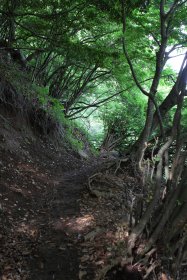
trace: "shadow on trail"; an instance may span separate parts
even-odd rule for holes
[[[41,234],[39,239],[39,243],[37,247],[37,251],[34,258],[30,262],[32,274],[32,279],[41,280],[50,280],[54,279],[61,280],[79,279],[78,275],[79,271],[79,259],[81,255],[80,238],[82,234],[89,226],[89,217],[85,217],[81,216],[80,211],[79,204],[83,191],[85,191],[85,184],[89,176],[96,172],[96,165],[85,168],[84,166],[83,168],[64,173],[60,179],[58,185],[54,191],[53,198],[49,203],[50,207],[48,215],[45,225],[40,230]]]

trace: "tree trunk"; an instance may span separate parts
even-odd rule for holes
[[[179,73],[177,80],[174,85],[167,97],[165,99],[159,107],[160,115],[161,113],[162,119],[163,119],[167,113],[173,106],[177,105],[178,96],[178,92],[180,92],[182,88],[186,85],[187,81],[187,63],[182,72],[181,74]],[[151,131],[154,131],[157,127],[159,123],[159,121],[157,113],[155,111],[153,119],[153,123]],[[187,95],[187,91],[186,89],[185,95]]]
[[[139,137],[139,138],[135,144],[132,149],[132,155],[133,161],[134,161],[138,162],[140,171],[141,169],[141,162],[143,158],[144,152],[147,146],[147,141],[150,135],[151,131],[152,124],[154,112],[154,105],[151,99],[149,97],[148,103],[146,119],[146,122],[144,128]]]

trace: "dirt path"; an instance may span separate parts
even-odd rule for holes
[[[103,166],[103,162],[93,159],[89,162],[81,161],[72,150],[58,149],[53,145],[38,138],[34,140],[20,133],[17,128],[16,132],[13,127],[7,127],[3,130],[4,126],[0,124],[0,251],[0,280],[81,280],[87,280],[94,279],[94,275],[108,263],[108,259],[116,258],[117,254],[115,248],[119,248],[121,240],[119,236],[124,236],[119,229],[117,221],[123,219],[126,214],[124,193],[112,186],[101,184],[102,191],[114,193],[114,197],[98,199],[90,196],[85,184],[89,176],[99,171]],[[14,138],[14,143],[9,141]],[[124,173],[125,178],[129,177]]]
[[[79,254],[80,256],[78,240],[78,231],[74,227],[76,223],[76,220],[79,216],[79,200],[83,186],[74,182],[61,182],[55,192],[55,196],[50,200],[45,212],[45,214],[42,218],[44,225],[40,229],[39,245],[37,249],[37,253],[38,257],[31,262],[32,270],[31,279],[68,279],[78,279],[79,263]],[[40,267],[36,267],[38,263],[40,263]]]
[[[27,147],[28,153],[26,156],[1,149],[0,152],[1,163],[0,192],[0,280],[25,280],[29,279],[42,280],[50,280],[54,279],[61,280],[79,279],[79,259],[81,255],[81,232],[84,231],[86,222],[82,218],[79,209],[79,204],[83,190],[85,189],[84,182],[88,173],[92,168],[86,171],[81,161],[72,157],[65,155],[57,155],[53,147],[49,147],[44,145],[32,146]]]

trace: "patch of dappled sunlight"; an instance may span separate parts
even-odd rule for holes
[[[64,218],[62,217],[56,221],[53,225],[55,230],[63,230],[61,231],[67,230],[73,232],[83,231],[94,224],[94,219],[93,215],[87,215],[80,217]]]
[[[38,236],[39,232],[38,228],[34,225],[25,223],[26,222],[23,222],[19,224],[15,230],[19,233],[24,234],[28,236],[32,239],[36,239]]]

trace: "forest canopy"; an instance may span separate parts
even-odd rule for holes
[[[1,50],[8,52],[12,59],[28,72],[31,77],[32,83],[40,87],[43,92],[59,101],[63,107],[65,116],[70,119],[85,118],[96,112],[104,123],[105,137],[109,132],[107,112],[108,105],[115,115],[116,105],[118,113],[123,114],[118,118],[128,118],[125,112],[133,107],[135,112],[137,106],[138,117],[131,116],[134,129],[130,129],[129,145],[137,138],[144,125],[147,100],[145,96],[152,98],[153,107],[160,106],[166,96],[174,85],[176,78],[176,74],[166,62],[174,55],[180,55],[185,53],[186,41],[186,6],[185,1],[163,1],[162,9],[165,16],[161,18],[161,3],[153,1],[75,1],[29,1],[13,0],[11,1],[2,1],[0,5],[1,19],[1,25],[0,29],[1,35]],[[159,116],[155,113],[153,126],[158,127]],[[175,104],[160,113],[164,117]],[[129,137],[121,132],[123,139]],[[171,114],[167,115],[167,124]],[[129,126],[124,125],[124,130]]]

